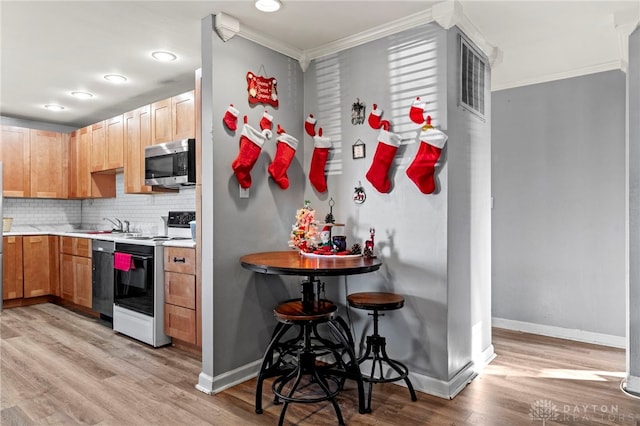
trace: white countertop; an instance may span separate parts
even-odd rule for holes
[[[142,239],[128,238],[119,233],[96,233],[96,231],[64,231],[52,230],[24,229],[29,227],[23,227],[23,230],[18,231],[4,232],[2,236],[19,236],[42,235],[52,235],[94,239],[99,240],[105,240],[123,243],[145,245],[159,245],[173,247],[180,247],[195,248],[196,242],[190,239],[181,240],[173,240],[157,241],[150,239]]]

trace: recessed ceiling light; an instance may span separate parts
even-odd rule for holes
[[[104,78],[106,80],[113,83],[123,83],[127,81],[127,78],[121,75],[111,74],[107,75],[105,75]]]
[[[52,111],[60,111],[64,110],[64,107],[60,105],[54,104],[46,104],[48,105],[44,105],[44,108],[49,110]]]
[[[265,12],[275,12],[279,10],[281,6],[281,2],[278,0],[256,0],[255,3],[255,7],[259,10]]]
[[[71,92],[71,95],[79,99],[89,99],[93,97],[93,94],[92,94],[88,92],[78,91],[73,91],[75,92]]]
[[[151,54],[153,58],[159,61],[164,62],[176,61],[177,57],[176,55],[170,52],[166,51],[156,51]]]

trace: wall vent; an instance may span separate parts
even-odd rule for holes
[[[479,55],[463,37],[459,36],[460,56],[459,101],[462,106],[471,111],[483,117],[485,113],[484,97],[485,87],[485,69],[486,65]]]

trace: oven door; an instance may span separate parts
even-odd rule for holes
[[[154,310],[154,264],[153,247],[122,244],[117,244],[114,258],[121,255],[130,256],[130,264],[128,268],[123,268],[115,261],[114,305],[153,317],[155,313]]]

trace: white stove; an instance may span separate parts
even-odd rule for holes
[[[171,338],[164,334],[164,250],[163,243],[170,240],[191,239],[190,221],[195,220],[195,212],[190,211],[185,212],[169,212],[167,224],[168,231],[166,236],[131,236],[124,239],[115,239],[115,256],[130,258],[123,267],[116,265],[115,278],[113,316],[113,330],[119,332],[156,347],[171,343]]]

